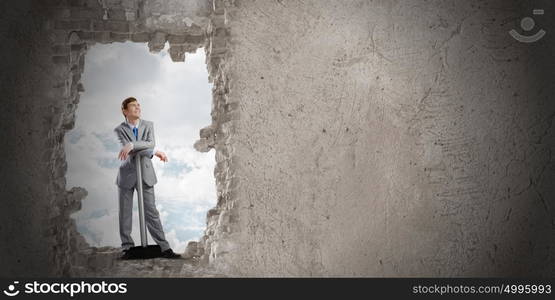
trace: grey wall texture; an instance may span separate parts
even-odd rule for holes
[[[555,276],[555,216],[553,204],[555,171],[552,155],[555,145],[553,128],[555,76],[553,5],[551,1],[219,1],[104,1],[107,7],[100,7],[97,1],[21,1],[2,4],[2,100],[2,153],[2,239],[2,276],[72,276],[100,272],[92,257],[98,257],[98,249],[87,247],[67,216],[87,194],[83,189],[65,190],[63,133],[72,127],[79,90],[80,58],[90,43],[138,39],[151,41],[153,52],[167,40],[174,44],[172,58],[181,59],[192,49],[205,46],[210,80],[214,82],[212,123],[202,129],[195,147],[200,151],[216,150],[216,180],[219,205],[208,212],[205,236],[187,250],[203,262],[230,276]],[[539,8],[544,9],[544,16],[533,16],[537,27],[546,30],[548,35],[534,43],[519,43],[507,33],[520,27],[520,20]],[[115,18],[120,14],[120,22],[101,20],[105,10]]]

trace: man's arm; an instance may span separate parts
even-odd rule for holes
[[[141,150],[131,154],[129,155],[135,155],[148,156],[151,160],[155,153],[153,149],[148,148],[148,149]]]
[[[114,131],[118,139],[122,146],[124,146],[132,142],[120,127],[118,127],[114,129]],[[147,156],[152,159],[152,158],[156,152],[155,153],[155,149],[151,148],[147,148],[139,151],[135,150],[136,151],[130,151],[129,155],[134,155],[138,154],[142,156]]]
[[[132,141],[125,135],[125,134],[121,128],[122,127],[116,127],[114,130],[118,139],[122,146],[124,146]]]

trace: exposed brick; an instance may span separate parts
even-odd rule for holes
[[[102,10],[98,8],[77,7],[75,8],[71,8],[70,13],[70,18],[73,19],[89,19],[100,18],[103,14]]]
[[[70,6],[86,7],[88,5],[87,0],[71,0],[66,3]]]
[[[81,77],[81,71],[77,70],[73,73],[72,80],[72,86],[77,84],[79,81]]]
[[[214,36],[217,38],[226,38],[224,37],[229,36],[229,31],[228,29],[224,27],[219,27],[221,28],[216,28],[214,32]]]
[[[86,41],[94,39],[94,33],[89,31],[78,31],[77,33],[80,39],[84,41]]]
[[[60,30],[90,30],[91,26],[91,21],[87,20],[72,20],[68,21],[64,20],[59,20],[61,21],[56,21],[55,26],[54,28]]]
[[[172,44],[200,44],[204,42],[205,41],[204,36],[200,35],[201,36],[195,35],[171,35],[167,38],[171,45]]]
[[[136,9],[138,5],[138,1],[134,0],[122,0],[121,2],[121,6],[127,9],[127,10],[131,10]]]
[[[70,63],[73,64],[77,64],[78,62],[78,60],[82,53],[80,52],[72,51],[70,54]]]
[[[131,39],[131,34],[127,33],[110,33],[110,38],[111,36],[112,41],[117,42],[123,42],[127,41]]]
[[[80,70],[84,70],[85,58],[85,57],[83,54],[79,59],[78,66]]]
[[[102,43],[106,43],[110,41],[110,32],[95,32],[94,35],[94,40],[97,42]]]
[[[132,22],[128,22],[129,28],[129,32],[131,33],[141,31],[144,29],[136,22],[130,21]]]
[[[97,0],[86,0],[85,6],[89,8],[99,8],[101,7],[99,1]]]
[[[231,103],[225,104],[224,107],[225,112],[230,112],[235,110],[239,107],[239,103],[237,102],[233,102]]]
[[[44,0],[42,1],[41,1],[43,5],[46,5],[50,7],[66,7],[70,4],[67,4],[72,0]]]
[[[52,50],[54,54],[59,55],[57,56],[68,55],[70,52],[70,46],[68,45],[63,44],[61,45],[56,45],[52,46]]]
[[[106,28],[111,31],[113,32],[117,32],[124,33],[129,32],[129,25],[127,22],[109,21],[106,24],[107,27]]]
[[[136,15],[135,11],[132,11],[126,10],[125,14],[126,18],[126,20],[130,21],[134,21],[136,19]]]
[[[81,43],[81,41],[78,34],[75,32],[71,32],[68,37],[68,43],[71,45]]]
[[[225,8],[224,1],[213,1],[213,7],[212,7],[214,14],[218,15],[223,14],[224,14],[225,10]]]
[[[227,51],[227,48],[222,47],[220,48],[212,48],[210,54],[210,59],[217,59],[214,61],[215,64],[219,63],[219,59],[222,59]]]
[[[222,27],[226,26],[225,25],[225,19],[226,21],[225,15],[216,15],[211,19],[212,23],[215,28]]]
[[[150,39],[150,34],[147,32],[139,32],[141,33],[136,33],[132,34],[131,40],[134,42],[148,42]]]
[[[122,0],[104,0],[107,7],[114,7],[118,6],[118,7],[122,5]]]
[[[128,22],[122,21],[94,21],[92,25],[93,32],[94,31],[108,31],[121,33],[125,33],[129,32],[129,26]]]
[[[86,43],[79,43],[81,44],[77,44],[71,45],[71,51],[79,51],[86,50]]]
[[[69,55],[64,55],[62,56],[52,56],[52,59],[55,64],[69,64],[70,60]]]
[[[211,144],[210,140],[206,139],[200,139],[196,141],[193,146],[197,151],[202,152],[206,152],[213,148],[213,144]]]
[[[231,134],[235,132],[235,127],[233,122],[229,121],[230,122],[223,122],[221,126],[221,129],[219,134],[227,135]]]
[[[207,43],[208,39],[209,38],[205,35],[192,35],[188,38],[191,44],[192,43],[199,44],[203,44]]]
[[[216,208],[214,208],[210,209],[207,213],[207,218],[209,218],[213,216],[219,215],[220,211]]]
[[[111,20],[127,21],[126,15],[126,11],[123,9],[109,9],[108,12],[108,18]]]
[[[105,31],[105,27],[104,23],[106,22],[102,21],[100,21],[96,20],[92,22],[92,30],[95,31]]]
[[[164,47],[164,45],[166,41],[166,33],[160,32],[156,32],[149,42],[148,43],[149,51],[153,53],[155,53],[161,51]]]
[[[68,35],[67,32],[60,30],[55,30],[49,35],[49,39],[52,45],[53,44],[63,44],[67,43],[67,39]]]
[[[227,180],[225,184],[227,189],[229,190],[233,190],[234,189],[239,185],[239,180],[235,177],[233,177],[228,180]]]
[[[170,44],[182,44],[186,43],[187,40],[185,35],[169,35],[168,38],[168,42],[169,40]]]
[[[71,9],[67,8],[59,8],[61,9],[56,9],[53,14],[56,19],[69,19],[71,16]]]
[[[224,123],[228,121],[235,120],[239,119],[239,113],[238,111],[234,111],[232,112],[224,113],[221,117],[221,122]]]
[[[203,138],[208,138],[213,137],[214,133],[214,131],[212,127],[211,126],[207,126],[207,127],[202,128],[199,133],[200,137]]]
[[[179,46],[171,45],[168,51],[173,62],[181,62],[185,61],[185,51],[183,46]]]

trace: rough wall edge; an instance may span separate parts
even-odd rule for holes
[[[207,213],[207,227],[202,238],[198,242],[191,242],[187,248],[195,248],[203,263],[208,264],[219,272],[230,275],[239,274],[239,270],[234,269],[228,262],[233,259],[235,251],[239,248],[234,239],[239,230],[237,216],[235,209],[236,191],[239,184],[235,172],[238,160],[234,155],[233,137],[239,117],[238,103],[230,101],[229,94],[232,82],[228,69],[231,58],[229,16],[235,7],[233,0],[211,0],[212,10],[207,32],[208,36],[206,51],[207,63],[210,81],[214,82],[213,95],[212,124],[202,129],[200,133],[201,139],[195,143],[195,148],[199,151],[204,152],[214,148],[216,152],[216,166],[214,172],[217,191],[217,205]]]

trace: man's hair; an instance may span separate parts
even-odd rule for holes
[[[124,109],[127,109],[127,105],[132,102],[136,102],[137,100],[137,99],[133,97],[129,97],[124,100],[123,101],[121,105],[122,113],[124,116],[124,118],[126,118],[125,114],[123,112]]]

